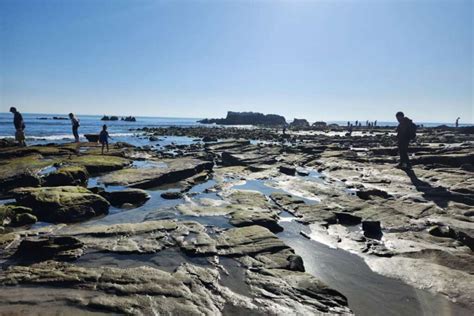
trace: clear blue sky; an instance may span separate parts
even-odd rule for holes
[[[459,115],[462,123],[473,122],[473,1],[229,1],[203,1],[41,0],[0,0],[0,112],[6,112],[11,105],[17,105],[22,112],[138,115],[188,117],[222,117],[227,110],[242,111],[247,110],[283,114],[290,120],[295,117],[316,120],[392,120],[395,112],[400,109],[417,121],[451,122]]]

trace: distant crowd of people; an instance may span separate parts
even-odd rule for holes
[[[350,121],[347,122],[347,126],[348,128],[353,127],[362,127],[362,122],[360,122],[357,120],[356,120],[353,125]],[[378,126],[377,125],[377,120],[373,121],[374,122],[367,120],[365,126],[370,128]]]
[[[26,140],[25,133],[26,125],[20,112],[15,107],[11,107],[10,111],[14,116],[13,122],[15,129],[15,139],[20,146],[26,146]],[[100,133],[99,134],[99,142],[102,146],[102,155],[105,149],[109,152],[109,145],[108,140],[112,139],[108,133],[107,129],[107,125],[104,124]],[[69,118],[71,122],[72,128],[72,132],[75,142],[78,143],[80,142],[79,129],[80,125],[80,121],[73,113],[69,113]]]
[[[414,140],[416,136],[417,125],[412,122],[412,120],[405,116],[403,112],[396,112],[396,118],[399,123],[396,130],[397,134],[397,140],[400,158],[398,167],[404,169],[410,169],[411,166],[408,154],[408,149],[410,141]],[[25,131],[26,125],[20,112],[15,107],[11,107],[10,111],[14,116],[13,122],[15,129],[15,139],[19,144],[21,146],[26,146],[25,135]],[[99,142],[102,146],[102,155],[105,149],[109,152],[109,145],[108,140],[111,138],[107,130],[107,125],[104,124],[100,133],[99,134]],[[73,113],[69,113],[69,117],[72,125],[72,132],[76,143],[79,143],[80,139],[79,134],[80,121]],[[353,127],[361,127],[362,123],[357,120],[352,124],[349,120],[347,123],[349,137],[352,133]],[[371,122],[367,120],[365,125],[368,127],[377,127],[377,120]],[[458,127],[460,118],[458,117],[455,122],[456,129]],[[282,133],[285,134],[286,127]]]

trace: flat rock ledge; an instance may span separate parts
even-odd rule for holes
[[[303,272],[304,268],[301,258],[266,228],[259,226],[250,226],[225,230],[214,236],[208,235],[205,227],[198,223],[166,220],[129,224],[101,225],[72,229],[67,226],[57,229],[55,238],[33,237],[20,237],[11,243],[11,252],[17,249],[13,255],[16,259],[33,246],[42,246],[49,256],[38,256],[37,260],[55,258],[26,265],[11,265],[0,272],[0,301],[5,302],[0,311],[8,313],[19,307],[25,310],[40,310],[49,306],[54,310],[65,312],[66,307],[75,311],[104,312],[139,315],[160,314],[213,315],[250,313],[278,315],[351,314],[346,298],[338,292],[329,288],[314,277]],[[226,257],[238,260],[245,292],[240,291],[223,281],[228,273],[221,264],[204,266],[183,262],[172,271],[167,271],[146,265],[136,267],[98,266],[83,265],[78,261],[67,263],[63,260],[75,260],[71,254],[85,253],[124,254],[158,253],[169,248],[180,249],[189,256]],[[55,298],[54,302],[39,299],[47,294]]]
[[[180,158],[178,159],[160,161],[160,165],[148,168],[130,168],[116,171],[101,177],[100,182],[106,185],[117,185],[135,188],[150,188],[159,186],[165,184],[178,182],[196,175],[204,171],[211,171],[214,163],[191,158]]]

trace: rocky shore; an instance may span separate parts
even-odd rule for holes
[[[307,271],[306,261],[279,237],[286,220],[296,221],[304,227],[294,238],[304,238],[359,255],[373,271],[446,299],[467,314],[474,309],[473,251],[474,247],[474,143],[470,129],[420,129],[412,150],[413,171],[395,169],[397,154],[392,129],[355,130],[349,137],[343,129],[308,129],[306,123],[287,131],[269,128],[196,127],[145,128],[137,132],[141,138],[150,139],[150,145],[140,147],[117,142],[107,155],[100,155],[100,148],[94,143],[17,147],[6,141],[0,142],[0,248],[0,313],[42,313],[199,314],[353,314],[351,303],[342,289],[335,290]],[[191,145],[156,146],[153,138],[187,136],[195,140]]]

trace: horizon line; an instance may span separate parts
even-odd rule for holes
[[[138,116],[134,115],[128,115],[106,114],[81,114],[73,113],[77,116],[112,116],[123,117],[132,116],[138,118],[154,118],[177,119],[194,119],[198,120],[207,119],[213,119],[217,117],[208,118],[210,117],[199,118],[197,117],[175,116],[158,116],[142,115]],[[314,121],[306,119],[309,123],[321,121],[328,122],[353,122],[358,121],[363,123],[368,120],[347,120],[341,119],[333,120],[316,120]],[[20,112],[20,113],[32,115],[56,115],[61,116],[63,115],[67,117],[69,113],[47,113],[25,112]],[[421,124],[454,124],[454,119],[453,122],[439,121],[417,121]],[[463,125],[474,125],[474,121],[472,122],[462,122],[462,121],[458,124]],[[384,120],[377,120],[377,122],[396,123],[396,121]],[[0,114],[12,114],[9,112],[0,112]],[[284,115],[281,115],[289,122],[294,121],[292,120],[288,121]],[[242,112],[252,112],[254,111],[239,111]],[[262,113],[264,114],[276,114],[274,113]],[[369,122],[373,122],[376,120],[369,120]],[[253,112],[255,113],[260,113],[262,112]],[[280,115],[279,113],[275,115]]]

